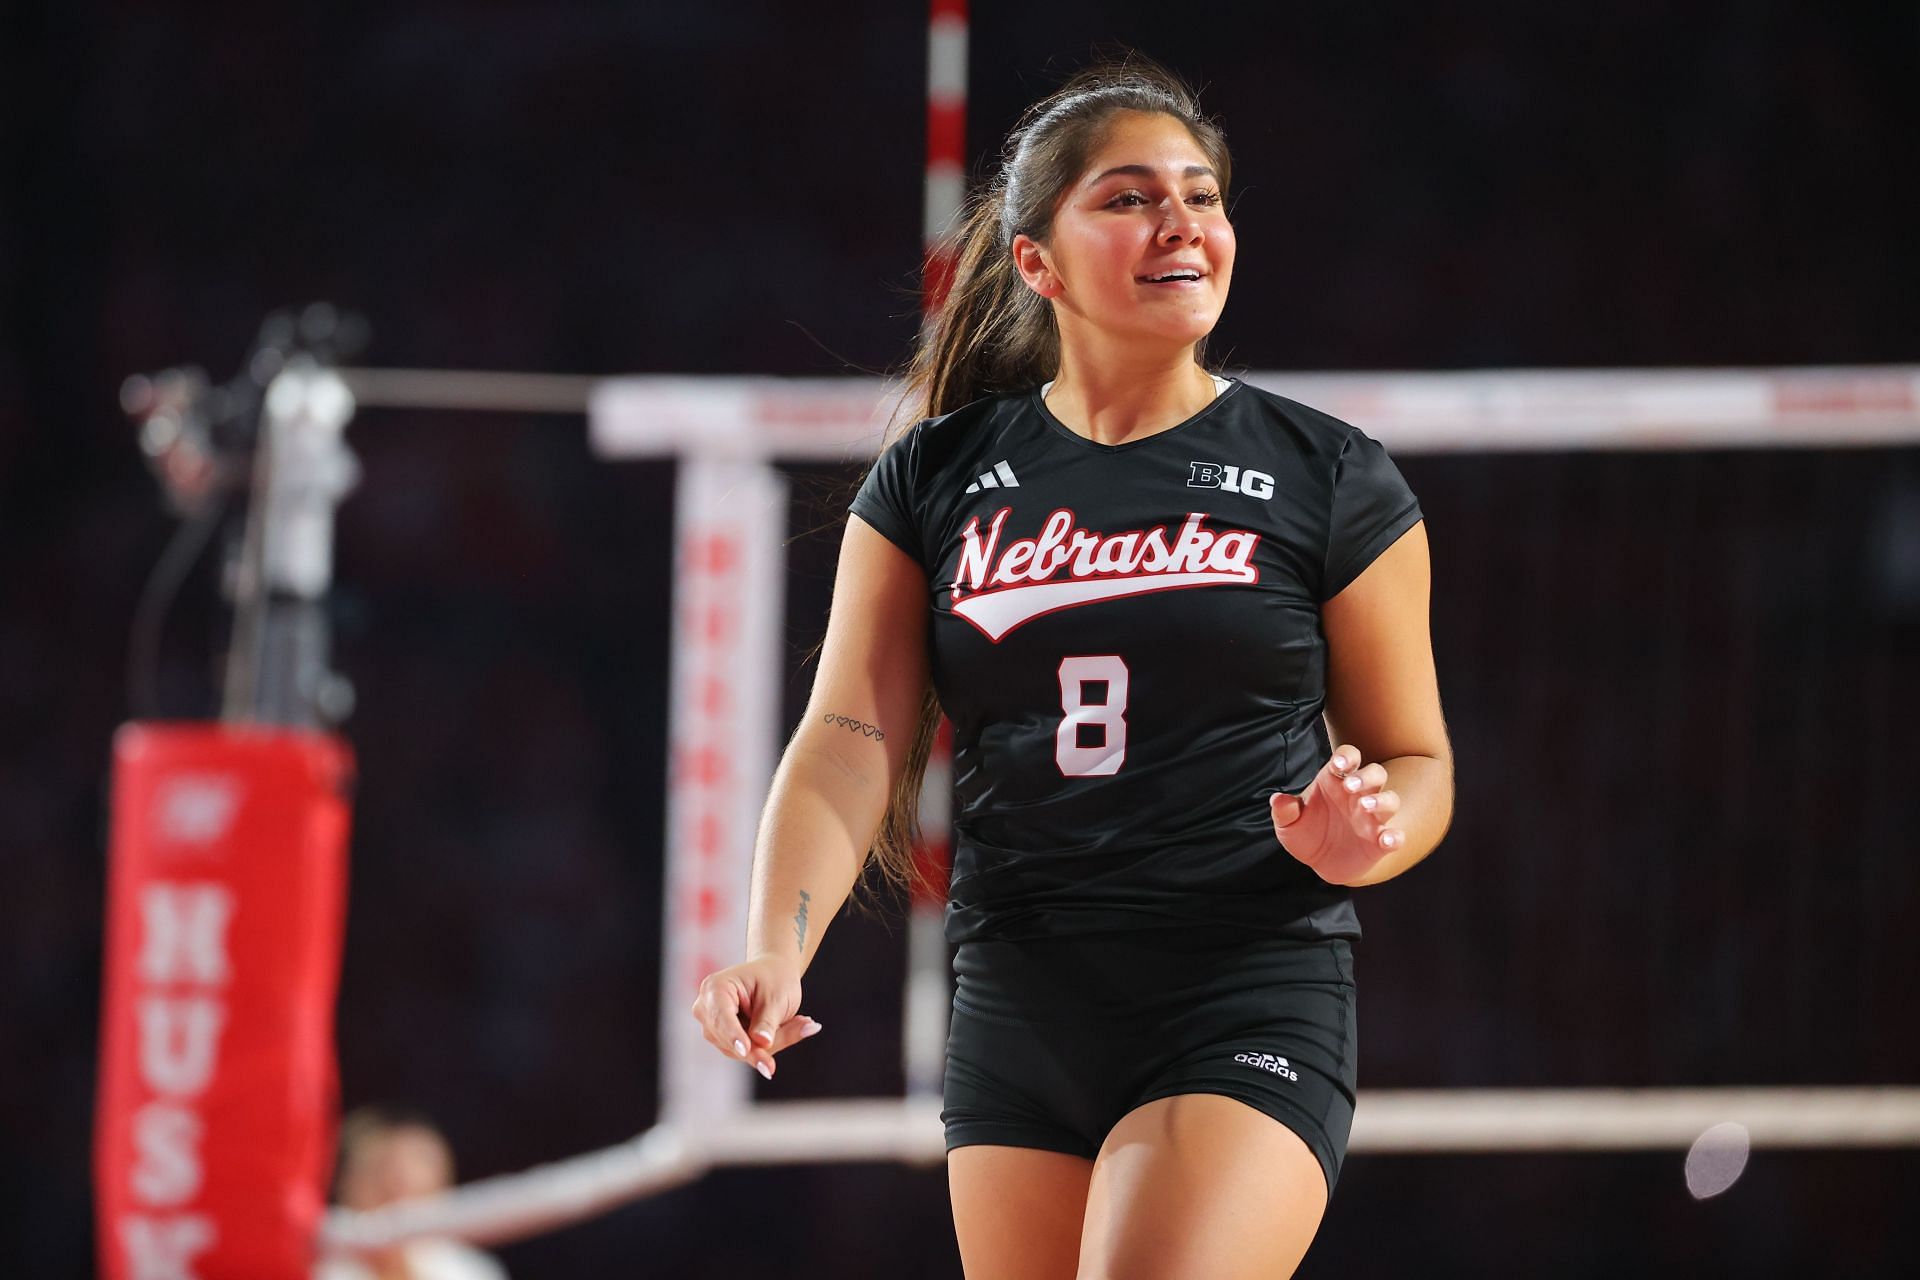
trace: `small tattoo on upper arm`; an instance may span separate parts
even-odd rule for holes
[[[853,718],[835,713],[826,713],[823,717],[826,723],[837,725],[859,733],[875,740],[884,741],[885,733],[876,726],[870,725]]]
[[[799,905],[798,910],[794,918],[796,934],[797,949],[804,954],[805,942],[805,936],[810,898],[808,891],[803,890],[799,892]]]

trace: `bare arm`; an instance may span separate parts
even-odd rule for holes
[[[749,1057],[771,1074],[773,1053],[801,1036],[793,1029],[800,999],[800,979],[861,871],[912,742],[927,680],[928,582],[917,562],[854,515],[843,538],[827,631],[807,710],[779,762],[758,828],[749,901],[745,962],[706,976],[693,1010],[711,1042],[732,1056]],[[752,1032],[748,1055],[734,1050],[744,1024]]]
[[[1424,521],[1414,525],[1323,608],[1323,627],[1328,643],[1328,691],[1326,715],[1332,742],[1357,747],[1362,760],[1378,762],[1385,792],[1364,784],[1354,795],[1377,793],[1403,839],[1360,874],[1343,882],[1357,886],[1393,878],[1425,858],[1440,842],[1450,825],[1453,805],[1453,758],[1440,703],[1430,632],[1431,560]]]
[[[746,955],[775,955],[795,962],[802,973],[809,967],[827,927],[851,892],[884,814],[888,797],[886,761],[862,761],[860,756],[878,754],[832,742],[832,734],[848,732],[848,727],[818,728],[839,712],[818,712],[809,707],[808,718],[788,746],[776,774],[760,821],[749,900]],[[914,726],[902,719],[892,734],[849,716],[859,726],[885,736],[886,744],[908,741]]]
[[[894,782],[904,770],[926,684],[927,580],[917,563],[854,515],[843,540],[825,643],[808,706],[779,764],[759,828],[748,912],[747,955],[779,954],[795,958],[804,973],[828,925],[850,893],[885,814]]]
[[[1290,852],[1330,882],[1358,886],[1394,878],[1427,856],[1439,844],[1452,820],[1453,760],[1439,699],[1429,626],[1430,560],[1424,521],[1413,526],[1321,610],[1328,655],[1326,719],[1336,750],[1307,792],[1298,798],[1274,797],[1276,832]]]

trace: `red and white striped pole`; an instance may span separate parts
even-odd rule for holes
[[[930,755],[919,807],[921,839],[915,850],[916,861],[932,890],[916,894],[908,930],[909,960],[902,1043],[905,1080],[909,1096],[937,1096],[941,1093],[948,1025],[949,965],[943,926],[946,885],[950,863],[950,726],[943,718]],[[964,204],[968,12],[966,0],[931,0],[928,37],[927,144],[923,222],[923,314],[930,316],[945,301],[955,264],[943,236],[956,225]]]
[[[943,301],[952,277],[953,261],[940,242],[940,237],[956,223],[964,202],[968,16],[967,0],[930,0],[927,94],[927,148],[923,226],[923,309],[930,314]]]

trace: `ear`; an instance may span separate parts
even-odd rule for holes
[[[1014,237],[1010,249],[1016,268],[1027,285],[1043,298],[1051,299],[1061,294],[1063,286],[1053,266],[1050,253],[1038,242],[1023,233]]]

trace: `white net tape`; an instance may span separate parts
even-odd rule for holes
[[[1569,1152],[1688,1149],[1705,1131],[1730,1122],[1744,1126],[1755,1148],[1859,1148],[1920,1146],[1920,1088],[1713,1088],[1685,1089],[1466,1090],[1362,1091],[1349,1146],[1354,1154]],[[697,1130],[662,1127],[615,1147],[520,1173],[470,1183],[446,1195],[368,1213],[332,1212],[322,1238],[329,1247],[374,1247],[425,1234],[457,1236],[489,1244],[524,1238],[693,1180],[715,1166],[866,1161],[940,1162],[946,1154],[937,1099],[768,1103],[738,1119]]]

